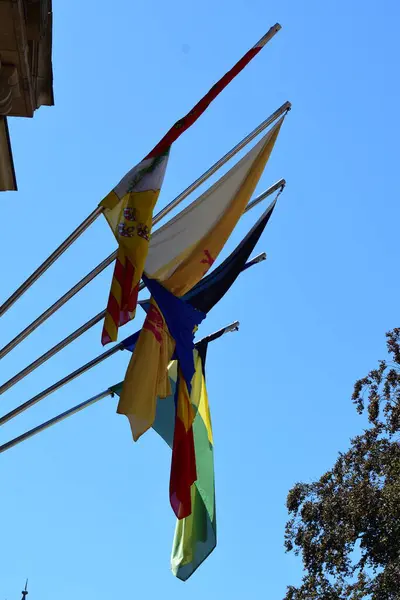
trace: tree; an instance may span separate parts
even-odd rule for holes
[[[290,491],[287,498],[287,506],[290,518],[285,529],[285,549],[302,556],[305,573],[300,587],[288,586],[285,600],[340,600],[345,599],[396,600],[400,599],[400,446],[399,442],[400,422],[400,327],[386,333],[389,359],[380,361],[378,367],[355,384],[352,399],[359,413],[367,411],[369,425],[363,434],[352,439],[350,449],[340,454],[334,466],[317,481],[310,484],[298,483]]]

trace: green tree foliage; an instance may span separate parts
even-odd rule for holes
[[[345,599],[400,600],[400,446],[399,442],[400,422],[400,327],[386,333],[389,359],[380,361],[378,367],[355,384],[352,398],[359,413],[367,411],[369,425],[363,434],[352,439],[350,449],[339,456],[334,466],[317,481],[310,484],[298,483],[289,491],[287,505],[290,517],[285,529],[285,548],[302,557],[305,574],[300,587],[289,586],[284,600],[340,600]]]

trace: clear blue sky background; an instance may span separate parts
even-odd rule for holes
[[[398,36],[399,9],[395,1],[290,2],[254,0],[120,2],[54,0],[54,82],[56,107],[39,109],[33,120],[10,120],[19,193],[1,194],[1,300],[5,299],[61,241],[91,212],[104,195],[267,29],[278,20],[284,28],[174,147],[159,206],[164,205],[287,99],[294,103],[258,191],[284,176],[289,184],[257,249],[268,253],[268,261],[244,274],[201,327],[202,336],[238,318],[241,332],[228,335],[211,346],[208,362],[208,383],[215,437],[219,545],[214,553],[186,585],[175,579],[168,569],[175,520],[168,501],[169,451],[152,431],[134,446],[126,419],[115,414],[116,400],[109,399],[0,456],[1,498],[0,598],[18,598],[25,578],[30,576],[30,600],[136,598],[203,599],[262,597],[282,599],[286,585],[300,582],[301,562],[283,551],[286,494],[295,481],[309,481],[320,476],[365,424],[351,405],[352,383],[385,355],[385,331],[399,325],[398,230],[399,219],[398,142],[399,131]],[[8,341],[116,247],[105,221],[100,219],[1,320],[0,344]],[[1,380],[5,380],[104,307],[111,275],[110,268],[1,362]],[[2,442],[121,380],[130,356],[120,353],[1,429]],[[0,398],[3,414],[100,352],[100,325]],[[232,249],[254,222],[259,208],[241,220],[224,253]]]

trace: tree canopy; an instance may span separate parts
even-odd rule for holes
[[[400,596],[400,446],[399,442],[400,422],[400,327],[386,333],[388,358],[379,362],[377,367],[355,383],[352,399],[359,413],[368,412],[368,429],[352,440],[348,451],[340,454],[333,467],[314,483],[297,483],[290,491],[287,498],[287,506],[290,518],[286,525],[285,536],[285,549],[302,557],[305,574],[299,587],[288,586],[285,600],[358,600],[366,598],[373,600],[398,600]]]

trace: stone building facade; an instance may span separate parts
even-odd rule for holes
[[[54,106],[52,62],[52,0],[0,0],[0,191],[17,190],[17,185],[7,120],[8,117],[33,117],[35,111],[41,106]]]

